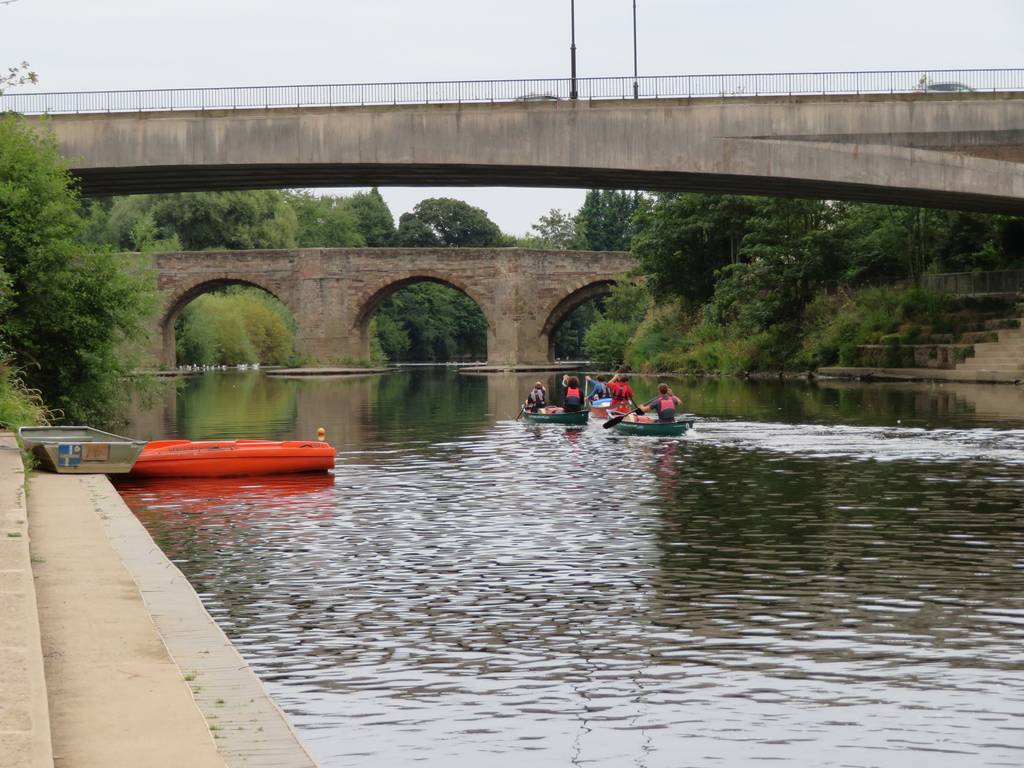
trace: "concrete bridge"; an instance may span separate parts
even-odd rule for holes
[[[175,367],[175,319],[187,304],[201,294],[230,285],[253,285],[280,299],[296,318],[298,351],[323,365],[369,356],[369,323],[379,305],[395,291],[414,282],[433,281],[454,287],[474,299],[487,320],[488,364],[503,366],[548,363],[552,358],[552,337],[564,318],[587,300],[608,294],[612,286],[636,265],[629,253],[613,252],[538,251],[522,249],[395,249],[314,249],[167,253],[152,255],[159,286],[166,299],[156,325],[157,356],[165,367]]]
[[[681,190],[839,199],[1024,214],[1024,92],[938,92],[926,91],[896,94],[576,100],[526,98],[509,102],[117,112],[51,115],[47,120],[87,195],[264,188],[390,185],[515,186]]]

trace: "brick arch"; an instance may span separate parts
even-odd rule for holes
[[[455,289],[470,298],[481,310],[487,325],[487,348],[489,354],[495,345],[495,333],[494,310],[492,303],[483,297],[480,292],[471,285],[451,275],[429,270],[418,270],[404,274],[389,276],[386,282],[368,290],[356,298],[352,331],[359,339],[359,344],[364,356],[369,355],[369,324],[373,316],[382,303],[395,293],[403,288],[422,282],[433,282]]]
[[[202,278],[178,286],[168,294],[164,309],[158,321],[158,329],[161,340],[161,361],[165,368],[170,369],[176,366],[176,336],[175,329],[176,321],[181,312],[187,305],[200,296],[229,286],[238,285],[256,288],[279,300],[292,313],[293,317],[297,317],[295,310],[285,293],[269,286],[260,280],[247,277],[224,274],[215,276],[206,274]]]
[[[624,276],[608,276],[595,279],[586,279],[578,281],[557,300],[550,304],[541,315],[544,321],[539,330],[540,341],[548,351],[548,359],[553,361],[553,341],[554,333],[569,315],[579,307],[588,301],[609,295],[614,285],[623,280]]]

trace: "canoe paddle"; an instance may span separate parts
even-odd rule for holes
[[[635,410],[613,417],[605,422],[602,426],[603,428],[608,429],[613,427],[618,424],[627,416],[631,414],[641,415],[643,412],[642,408],[638,407]]]
[[[525,412],[525,405],[522,405],[520,411],[515,418],[514,421],[518,421]]]

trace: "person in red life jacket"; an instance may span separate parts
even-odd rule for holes
[[[629,375],[618,373],[612,379],[609,386],[612,402],[608,410],[621,411],[628,411],[634,409],[633,400],[634,394],[629,384]]]
[[[577,377],[567,375],[563,377],[564,394],[563,406],[565,412],[579,412],[583,404],[583,395],[579,387],[579,381]]]
[[[682,406],[681,401],[671,390],[666,384],[662,383],[658,387],[658,395],[648,402],[640,406],[641,410],[646,413],[655,410],[657,411],[659,422],[674,422],[677,408]]]

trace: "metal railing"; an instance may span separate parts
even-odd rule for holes
[[[377,105],[568,100],[573,81],[568,78],[270,86],[147,90],[33,93],[7,93],[0,95],[0,112],[38,114],[317,107]],[[976,69],[748,74],[688,75],[671,76],[580,78],[576,80],[580,100],[633,99],[635,90],[642,99],[772,96],[1024,91],[1024,69]]]
[[[961,296],[996,294],[1011,294],[1024,295],[1024,268],[983,272],[973,272],[926,274],[922,276],[921,283],[923,287]]]

